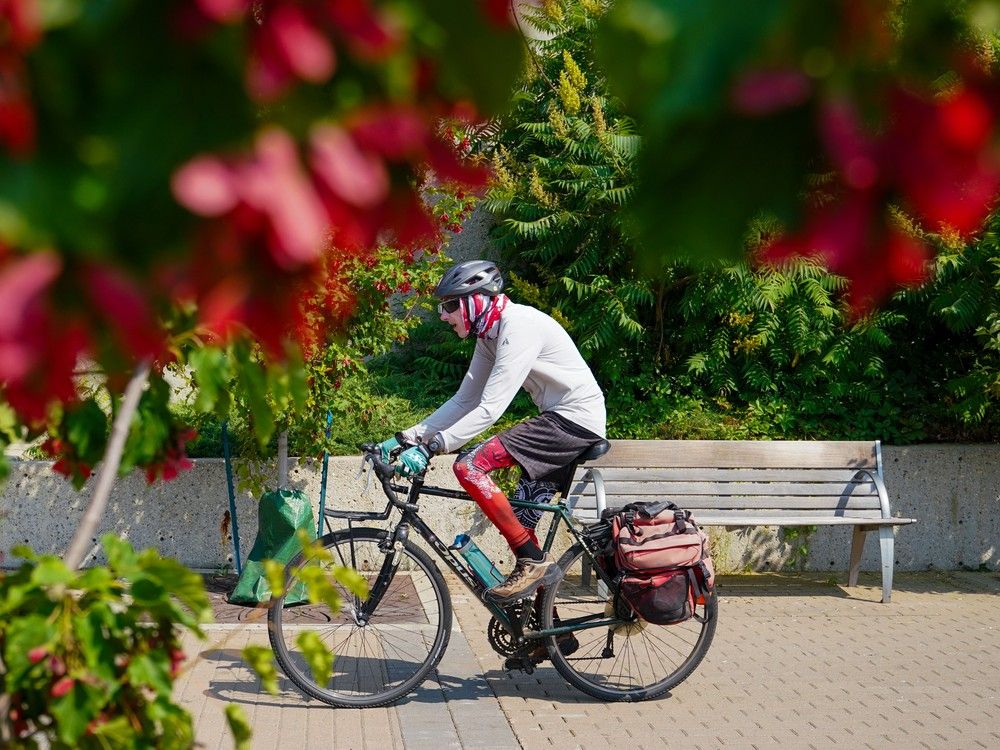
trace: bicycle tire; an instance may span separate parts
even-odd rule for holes
[[[426,552],[407,541],[403,544],[398,568],[388,589],[367,624],[359,625],[355,615],[362,601],[335,582],[341,594],[341,612],[333,613],[324,604],[284,610],[284,595],[273,601],[268,613],[268,633],[273,652],[283,673],[304,693],[332,706],[350,708],[366,708],[387,705],[407,695],[420,684],[440,661],[448,645],[452,623],[451,601],[444,577]],[[320,541],[339,564],[357,568],[372,584],[385,557],[378,545],[386,538],[388,531],[372,528],[357,528],[326,534]],[[333,673],[325,685],[318,685],[304,658],[295,651],[296,630],[312,629],[334,653]],[[286,584],[291,578],[291,572],[304,564],[304,556],[301,552],[286,567]]]
[[[704,604],[697,607],[697,617],[677,625],[657,626],[638,620],[626,622],[614,629],[596,628],[573,631],[580,645],[572,654],[563,655],[557,646],[555,637],[546,638],[546,644],[552,664],[568,683],[591,696],[606,701],[644,701],[660,697],[689,677],[702,661],[712,642],[717,624],[718,601],[714,590]],[[542,625],[546,629],[554,626],[557,614],[567,621],[577,617],[610,613],[613,607],[613,595],[607,593],[595,571],[588,577],[582,575],[584,565],[594,566],[578,542],[558,560],[565,576],[560,583],[547,589],[543,602]],[[612,655],[607,657],[602,647],[608,646],[608,631],[612,632]]]

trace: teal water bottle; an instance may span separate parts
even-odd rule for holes
[[[467,534],[460,534],[456,537],[452,548],[458,551],[468,564],[473,574],[488,588],[504,581],[504,577],[492,562],[472,540]]]

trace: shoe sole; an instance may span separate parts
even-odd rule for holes
[[[570,656],[578,650],[580,645],[578,640],[573,636],[571,640],[567,637],[562,640],[557,640],[557,646],[559,650],[564,657]],[[528,657],[535,667],[550,659],[547,648],[544,645],[541,649],[542,653],[537,655],[532,654]]]
[[[505,606],[529,597],[535,594],[538,588],[545,586],[550,586],[555,584],[563,578],[563,571],[554,563],[542,578],[523,591],[516,594],[505,597],[498,597],[486,592],[491,601],[501,606]]]

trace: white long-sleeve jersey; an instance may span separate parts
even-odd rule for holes
[[[542,412],[553,411],[576,424],[602,437],[606,437],[606,411],[604,397],[592,373],[567,332],[550,316],[530,306],[509,303],[502,313],[497,336],[491,339],[478,339],[470,366],[458,390],[452,398],[426,418],[403,433],[410,442],[440,432],[445,452],[454,451],[498,421],[522,385]]]

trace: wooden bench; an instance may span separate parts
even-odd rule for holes
[[[884,603],[890,602],[894,561],[894,526],[912,523],[915,519],[892,517],[883,477],[880,441],[654,441],[616,440],[604,456],[579,465],[567,501],[581,520],[596,519],[605,508],[618,508],[630,502],[668,500],[692,512],[699,525],[733,527],[768,526],[854,526],[847,585],[856,586],[865,538],[870,530],[879,532]]]

